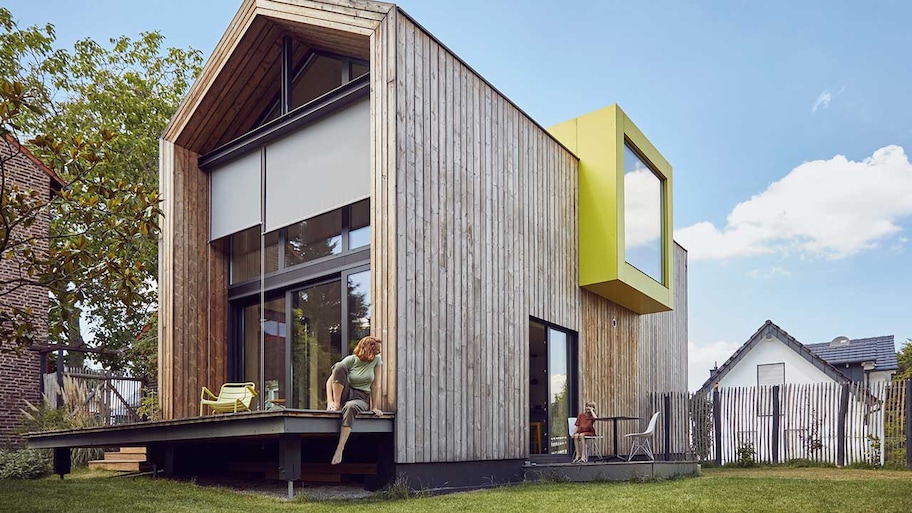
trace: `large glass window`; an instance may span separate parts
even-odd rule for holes
[[[369,200],[364,200],[353,205],[351,209],[349,240],[349,249],[354,249],[368,245],[370,242],[370,205]]]
[[[291,105],[292,109],[305,104],[342,85],[342,73],[344,64],[341,60],[316,53],[307,64],[305,68],[295,80],[292,86],[292,100]]]
[[[338,255],[370,245],[370,200],[363,200],[356,203],[274,231],[265,235],[265,274],[271,274],[329,256]],[[260,278],[260,227],[256,227],[231,235],[231,257],[230,283],[233,285]],[[347,238],[347,248],[343,242]]]
[[[664,182],[629,145],[625,144],[624,154],[625,258],[627,262],[660,283],[664,283],[663,249],[663,221],[664,217],[663,206]]]
[[[339,209],[287,227],[287,234],[285,254],[285,266],[289,267],[327,256],[342,253],[342,233],[343,229],[342,210]]]
[[[325,382],[329,376],[331,365],[341,359],[342,315],[341,289],[339,280],[310,287],[292,293],[293,330],[292,343],[293,403],[296,408],[311,409],[326,409]]]
[[[260,274],[260,225],[231,235],[231,284],[238,283],[257,278]],[[264,243],[265,247],[265,273],[272,273],[278,269],[278,243],[279,235],[277,230],[265,235]]]
[[[285,302],[284,297],[265,302],[262,318],[263,342],[263,401],[267,402],[276,399],[284,399],[286,395],[285,385],[286,367],[286,331]],[[259,303],[243,308],[244,380],[254,382],[260,388],[260,343],[261,313]]]
[[[371,305],[370,286],[370,270],[349,274],[347,280],[347,305],[348,327],[348,352],[352,353],[360,339],[370,334],[370,309]]]

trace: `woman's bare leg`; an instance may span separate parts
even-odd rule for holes
[[[340,463],[342,459],[343,452],[351,431],[351,427],[347,427],[343,426],[340,431],[340,436],[338,444],[335,453],[331,462],[332,466]]]

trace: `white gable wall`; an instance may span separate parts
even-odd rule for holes
[[[785,363],[785,382],[795,384],[807,384],[833,381],[832,379],[799,354],[774,336],[772,339],[763,339],[756,345],[722,377],[719,383],[719,387],[752,387],[757,386],[757,366],[762,364]]]

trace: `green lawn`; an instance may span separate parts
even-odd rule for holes
[[[296,511],[305,512],[432,512],[455,511],[476,512],[499,511],[532,512],[588,511],[596,512],[635,511],[675,512],[751,512],[755,511],[808,512],[912,512],[912,472],[900,472],[807,468],[803,469],[766,468],[762,469],[707,469],[701,477],[648,483],[528,484],[483,491],[390,501],[374,500],[318,502],[288,501],[163,479],[133,478],[113,478],[97,474],[78,474],[62,482],[54,478],[32,481],[0,481],[0,511],[9,512],[180,512],[235,512],[244,513]]]

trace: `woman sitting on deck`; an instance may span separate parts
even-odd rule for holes
[[[327,407],[328,411],[338,411],[341,405],[342,417],[339,442],[331,462],[333,465],[341,463],[343,451],[351,431],[351,426],[356,414],[370,410],[376,415],[383,415],[379,408],[380,400],[380,384],[379,373],[375,373],[375,367],[382,365],[381,350],[381,340],[368,336],[361,339],[352,354],[333,365],[331,374],[326,383]]]

